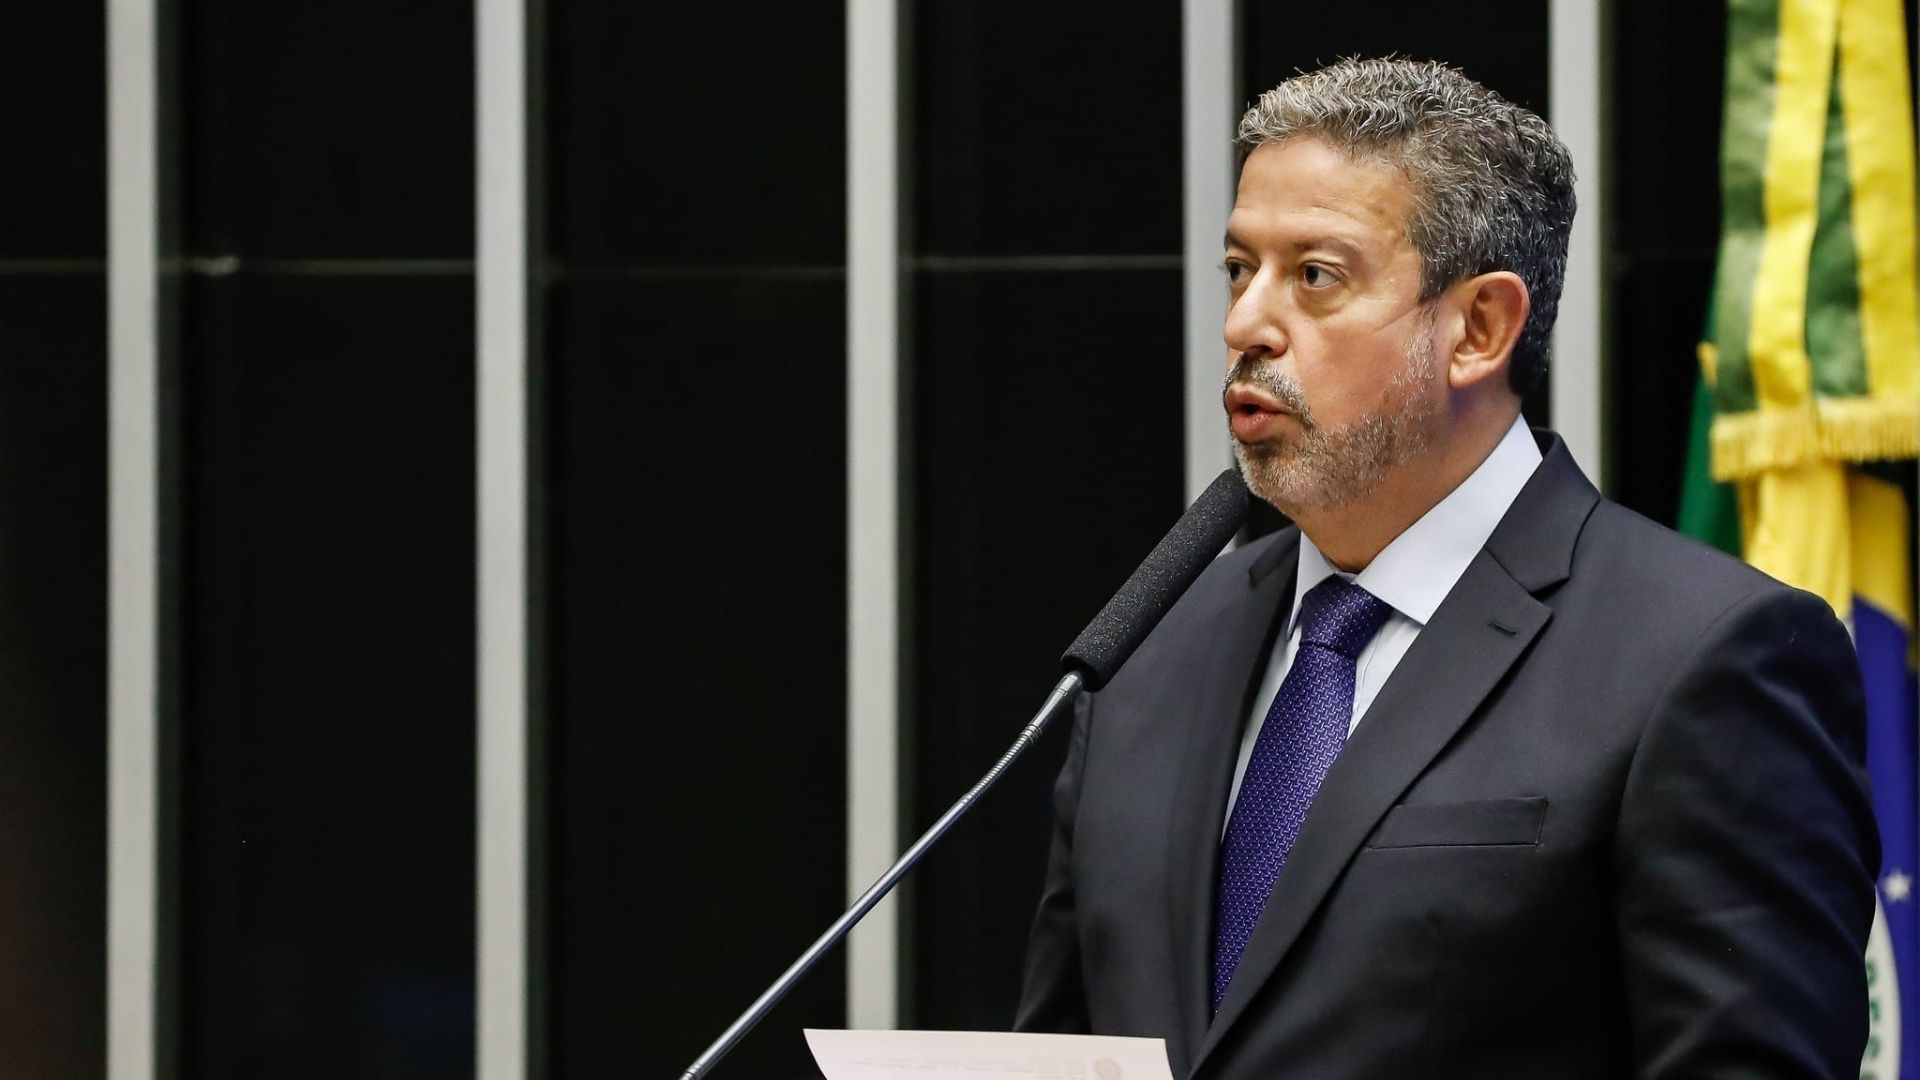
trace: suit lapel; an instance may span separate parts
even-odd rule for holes
[[[1327,776],[1249,942],[1221,1008],[1192,1057],[1189,1073],[1197,1070],[1278,967],[1376,823],[1466,723],[1548,623],[1552,610],[1535,597],[1568,577],[1573,545],[1599,497],[1554,437],[1538,470],[1382,688]],[[1209,861],[1207,884],[1210,921],[1214,865]],[[1195,952],[1210,955],[1210,940]]]
[[[1193,666],[1199,680],[1180,691],[1180,698],[1193,702],[1167,845],[1170,923],[1182,1044],[1176,1052],[1191,1057],[1206,1033],[1219,839],[1239,743],[1271,629],[1284,622],[1292,601],[1299,534],[1289,529],[1250,567],[1246,590],[1237,594],[1216,619],[1205,661]]]

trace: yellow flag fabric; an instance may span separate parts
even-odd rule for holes
[[[1797,510],[1843,484],[1809,465],[1907,458],[1920,453],[1920,299],[1915,290],[1914,145],[1900,0],[1735,0],[1730,4],[1727,124],[1723,140],[1723,238],[1715,291],[1715,312],[1702,359],[1713,389],[1712,474],[1718,480],[1757,481],[1742,499],[1749,512],[1763,514],[1784,498]],[[1782,532],[1778,524],[1749,523],[1748,531],[1764,537]]]

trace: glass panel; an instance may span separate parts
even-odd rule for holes
[[[473,244],[473,4],[467,0],[424,0],[402,4],[349,0],[313,7],[231,0],[180,0],[179,109],[182,224],[190,255],[286,259],[397,257],[471,259]]]
[[[844,262],[845,135],[843,6],[773,3],[663,5],[586,0],[552,5],[547,13],[551,104],[546,113],[549,146],[551,251],[571,263],[589,265],[840,265]]]
[[[903,113],[912,118],[913,230],[917,252],[936,255],[1177,253],[1181,248],[1181,4],[1171,2],[1119,7],[1076,0],[1040,0],[1012,6],[961,3],[915,5],[910,19],[912,76],[903,83]]]
[[[172,378],[177,385],[178,724],[180,833],[180,1073],[198,1078],[473,1075],[475,777],[473,151],[473,7],[457,0],[394,6],[355,0],[315,9],[227,0],[188,0],[178,7],[168,156],[186,256],[240,260],[191,264],[180,283]],[[445,275],[399,260],[450,260]]]
[[[549,764],[548,995],[553,1076],[676,1075],[845,907],[845,541],[844,282],[838,278],[721,276],[649,281],[609,275],[570,276],[553,294],[547,387]],[[739,1076],[800,1076],[811,1070],[801,1028],[844,1025],[845,967],[838,954],[823,962],[722,1067]]]
[[[0,718],[0,916],[0,939],[7,942],[7,961],[0,964],[0,1061],[9,1080],[56,1080],[104,1075],[106,879],[106,391],[104,278],[97,273],[0,277],[0,518]]]
[[[105,6],[96,4],[18,4],[8,7],[6,32],[0,35],[0,82],[14,106],[8,113],[7,156],[12,167],[0,168],[0,259],[47,258],[104,258],[106,225]]]
[[[914,824],[929,824],[1005,750],[1059,675],[1058,657],[1183,510],[1181,274],[1173,271],[922,273],[915,278],[915,605]],[[1051,789],[1068,741],[1059,724],[919,869],[913,894],[913,1024],[929,1027],[1003,1029],[1012,1021],[1028,927],[1037,901],[1051,829]]]
[[[547,867],[544,878],[546,1068],[553,1078],[678,1074],[843,909],[845,901],[845,8],[771,3],[652,6],[586,0],[543,11],[544,306],[538,518],[543,540]],[[729,1076],[798,1076],[814,1071],[799,1029],[844,1026],[845,964],[838,953],[823,962],[721,1068]]]
[[[471,279],[242,276],[190,281],[183,312],[180,519],[182,666],[182,1076],[251,1078],[464,1076],[472,1074],[475,807],[474,692],[473,300]]]
[[[911,523],[908,825],[923,829],[999,757],[1058,676],[1058,656],[1180,512],[1182,483],[1181,4],[1121,6],[1042,0],[1021,5],[919,4],[905,23],[912,75],[903,81],[903,114],[910,118],[908,353]],[[932,1028],[1004,1028],[1013,1018],[1024,950],[1051,830],[1050,790],[1067,742],[1064,727],[1048,735],[919,869],[907,902],[907,1024]]]
[[[0,939],[8,944],[0,972],[0,1068],[10,1080],[54,1080],[104,1075],[106,1012],[107,403],[105,238],[105,4],[12,5],[0,41],[0,84],[7,102],[6,168],[0,168],[0,822]]]
[[[1613,6],[1608,35],[1615,67],[1641,75],[1608,80],[1605,91],[1614,130],[1608,179],[1612,195],[1605,257],[1610,287],[1608,393],[1610,495],[1641,513],[1669,525],[1676,521],[1698,364],[1695,353],[1709,303],[1720,228],[1719,147],[1726,12],[1721,5],[1669,5],[1639,0],[1622,0]]]
[[[1372,4],[1246,4],[1243,11],[1242,68],[1247,102],[1300,71],[1311,71],[1342,57],[1400,55],[1416,59],[1445,61],[1512,101],[1548,116],[1548,4],[1533,0],[1488,0],[1475,6],[1472,19],[1462,19],[1460,9],[1442,4],[1396,3],[1387,11]]]

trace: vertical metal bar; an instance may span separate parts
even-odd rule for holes
[[[108,82],[109,644],[108,973],[107,1069],[110,1080],[152,1080],[156,1076],[159,849],[158,491],[159,471],[158,324],[157,73],[156,0],[110,0],[108,8]]]
[[[900,589],[899,273],[898,0],[847,0],[848,216],[848,563],[847,892],[855,898],[894,860],[899,838]],[[847,945],[847,1016],[851,1027],[892,1028],[898,1023],[899,955],[897,901],[889,898],[876,907]]]
[[[1602,121],[1601,51],[1604,42],[1600,6],[1592,0],[1552,0],[1549,16],[1551,122],[1571,153],[1577,172],[1578,211],[1572,233],[1564,285],[1554,332],[1550,382],[1551,421],[1577,462],[1596,483],[1604,486],[1603,397],[1602,349],[1605,326],[1603,199],[1605,167]]]
[[[1185,317],[1185,497],[1192,502],[1232,461],[1219,399],[1226,355],[1221,333],[1225,307],[1224,280],[1218,268],[1234,183],[1232,139],[1237,118],[1235,15],[1233,0],[1185,0],[1183,7],[1183,102]]]
[[[528,1016],[529,907],[528,852],[528,612],[527,429],[528,259],[526,23],[524,0],[476,0],[477,249],[476,253],[478,634],[477,1073],[481,1080],[518,1080],[529,1071]]]

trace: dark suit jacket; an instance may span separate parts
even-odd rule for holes
[[[1232,771],[1261,665],[1292,600],[1298,536],[1291,528],[1217,560],[1104,690],[1082,699],[1056,795],[1057,833],[1030,949],[1018,1028],[1165,1037],[1176,1075],[1218,1080],[1434,1077],[1856,1077],[1867,1032],[1864,954],[1880,855],[1862,764],[1863,714],[1856,662],[1846,631],[1824,603],[1601,499],[1554,436],[1543,436],[1544,461],[1360,721],[1317,797],[1217,1017],[1207,1015],[1217,858]]]

